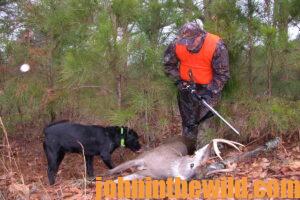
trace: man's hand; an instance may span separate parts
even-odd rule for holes
[[[175,82],[175,83],[177,87],[179,91],[180,89],[180,91],[187,88],[188,87],[188,83],[185,81],[179,80]]]

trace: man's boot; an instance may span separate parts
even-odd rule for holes
[[[187,126],[189,127],[184,126],[182,131],[182,135],[188,138],[193,140],[197,140],[198,129],[198,125],[194,125],[192,126]]]

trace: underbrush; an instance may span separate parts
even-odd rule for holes
[[[299,133],[300,115],[300,101],[292,101],[286,100],[282,98],[257,98],[253,99],[249,98],[243,98],[233,102],[224,100],[221,104],[219,108],[220,112],[221,113],[238,128],[241,133],[243,139],[248,140],[266,136],[267,135],[279,136],[288,138],[292,137],[295,133]],[[225,125],[218,120],[216,120],[219,125],[219,131],[224,130]]]
[[[5,121],[9,133],[11,134],[18,130],[22,130],[29,126],[34,129],[42,130],[43,126],[53,120],[69,119],[73,121],[92,124],[113,125],[125,125],[136,129],[144,138],[149,146],[158,140],[167,135],[180,134],[181,120],[179,114],[176,98],[176,92],[170,87],[159,87],[149,82],[148,91],[137,88],[125,94],[125,100],[122,107],[118,108],[114,94],[98,88],[61,88],[51,89],[47,88],[43,82],[34,77],[20,77],[14,81],[7,81],[3,91],[0,95],[0,114]],[[295,133],[299,134],[300,114],[300,101],[288,99],[284,97],[249,97],[239,92],[237,97],[224,97],[216,109],[235,127],[241,132],[240,141],[248,141],[268,135],[288,137],[292,137]],[[235,134],[216,116],[212,119],[214,128],[206,131],[209,138],[217,136],[222,137]]]

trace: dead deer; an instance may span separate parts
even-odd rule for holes
[[[204,164],[208,160],[210,152],[211,146],[218,157],[221,159],[220,152],[217,145],[219,143],[224,143],[229,145],[239,150],[239,149],[236,145],[244,146],[237,142],[227,140],[223,139],[213,139],[212,142],[206,145],[197,151],[191,156],[188,155],[188,148],[185,142],[182,140],[175,141],[165,144],[159,146],[150,151],[144,153],[137,157],[136,159],[128,161],[108,171],[108,174],[111,175],[118,173],[133,167],[137,168],[138,171],[132,174],[123,177],[124,180],[142,179],[145,177],[151,177],[154,179],[166,179],[169,177],[179,177],[183,180],[188,180],[194,177],[197,172],[197,168]]]

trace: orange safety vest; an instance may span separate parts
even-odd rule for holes
[[[217,44],[220,39],[220,37],[212,34],[211,33],[207,33],[206,37],[202,46],[199,52],[197,53],[192,53],[187,50],[186,45],[182,44],[176,44],[176,54],[180,62],[179,70],[181,79],[187,81],[191,80],[190,79],[189,72],[191,69],[193,77],[193,78],[196,83],[201,84],[209,84],[211,81],[213,77],[212,60]]]

